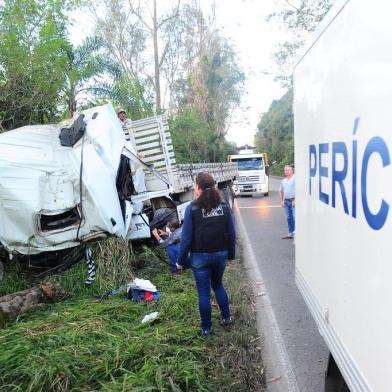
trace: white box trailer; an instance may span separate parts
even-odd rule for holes
[[[294,75],[295,154],[296,180],[296,282],[332,355],[327,375],[327,389],[340,390],[336,385],[332,387],[335,363],[351,391],[392,392],[392,338],[392,160],[392,123],[390,119],[392,103],[392,2],[385,0],[347,0],[337,2],[325,19],[296,65]]]

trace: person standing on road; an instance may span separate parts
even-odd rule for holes
[[[295,233],[295,178],[293,166],[289,165],[285,165],[284,170],[285,178],[281,182],[279,191],[280,195],[280,203],[282,208],[284,208],[288,226],[288,234],[285,238],[293,238]]]
[[[196,179],[195,192],[197,197],[187,208],[185,213],[180,251],[177,268],[182,269],[189,252],[191,252],[191,264],[197,288],[201,321],[201,335],[206,336],[210,335],[212,326],[211,317],[211,286],[214,291],[221,313],[220,325],[225,327],[232,323],[229,306],[228,296],[222,282],[223,276],[227,263],[233,261],[235,257],[235,248],[236,236],[230,208],[222,201],[220,193],[216,188],[214,179],[209,173],[200,173]]]

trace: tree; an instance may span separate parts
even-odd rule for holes
[[[138,78],[146,89],[151,86],[155,96],[155,110],[157,114],[162,111],[161,70],[165,65],[166,58],[170,45],[176,41],[168,38],[167,33],[172,30],[168,25],[176,23],[180,13],[180,0],[165,12],[159,12],[156,0],[139,1],[135,0],[86,0],[91,12],[95,15],[97,34],[106,40],[112,54],[116,59],[128,79]],[[103,17],[96,9],[104,10]]]
[[[268,16],[266,20],[276,20],[280,25],[286,29],[289,34],[289,38],[278,45],[274,55],[275,61],[278,67],[276,79],[281,82],[282,86],[290,88],[292,84],[292,74],[295,60],[299,50],[304,44],[306,40],[319,24],[334,2],[334,0],[283,0],[283,4],[282,9],[278,12],[273,13]]]
[[[213,161],[213,143],[214,136],[213,132],[209,129],[208,125],[195,110],[189,109],[185,109],[170,120],[170,127],[177,163],[196,163],[208,161]]]
[[[0,7],[0,120],[2,128],[9,129],[30,123],[43,123],[56,118],[61,98],[59,92],[64,88],[65,80],[65,70],[67,62],[67,56],[70,46],[66,38],[66,24],[67,20],[64,14],[66,4],[59,1],[27,0],[5,0]]]
[[[182,151],[189,154],[188,162],[191,158],[199,160],[215,160],[224,156],[228,148],[225,139],[232,111],[240,102],[244,77],[237,63],[235,53],[228,41],[223,37],[215,25],[214,8],[210,15],[204,15],[197,0],[176,1],[174,6],[158,9],[158,4],[165,4],[154,0],[143,2],[136,0],[99,0],[100,8],[89,0],[97,23],[97,32],[105,41],[110,51],[106,54],[119,64],[124,74],[118,83],[109,83],[106,94],[110,96],[110,89],[123,102],[136,93],[139,98],[132,106],[137,117],[148,113],[151,97],[155,96],[155,113],[167,108],[177,133],[174,139],[176,152]],[[197,145],[203,152],[203,158],[198,156],[183,143],[190,134],[191,128],[196,140],[189,140],[190,145]],[[136,51],[128,43],[132,42],[140,49]],[[211,147],[207,148],[201,138],[206,140]],[[169,96],[168,107],[164,102]],[[179,132],[185,132],[182,139]]]
[[[89,94],[102,95],[104,90],[100,87],[103,83],[98,79],[104,75],[116,78],[121,78],[121,69],[109,57],[105,56],[102,50],[105,49],[105,42],[99,37],[94,36],[86,38],[84,42],[79,46],[71,49],[67,52],[68,62],[65,73],[67,82],[65,92],[68,114],[70,117],[77,109],[78,99],[81,94]]]
[[[273,170],[277,173],[282,173],[283,165],[294,163],[294,140],[293,103],[292,76],[294,61],[298,53],[298,49],[303,46],[305,41],[319,24],[332,5],[334,0],[283,0],[284,4],[281,10],[268,16],[267,20],[277,20],[290,34],[290,38],[279,44],[277,49],[274,55],[278,70],[275,77],[282,85],[288,89],[286,93],[281,99],[273,101],[270,106],[268,112],[263,114],[258,125],[258,130],[255,136],[255,145],[258,150],[262,151],[266,151],[270,153],[271,161],[276,161],[277,165],[273,166]]]
[[[181,24],[177,26],[177,36],[181,37],[182,44],[179,48],[182,67],[178,79],[173,83],[171,103],[177,108],[173,112],[180,111],[185,107],[199,114],[203,120],[214,133],[213,143],[221,147],[227,144],[224,139],[230,123],[230,118],[234,108],[239,105],[243,91],[244,76],[238,65],[236,55],[228,40],[222,36],[220,32],[215,26],[214,9],[211,16],[205,16],[196,2],[190,2],[183,7],[180,19]]]
[[[154,114],[153,106],[153,98],[147,94],[146,89],[141,80],[136,77],[130,77],[123,73],[120,76],[115,78],[109,82],[103,82],[95,91],[95,96],[101,97],[101,99],[110,99],[116,107],[126,110],[128,117],[135,120],[151,116]]]
[[[292,110],[293,96],[291,88],[281,99],[272,101],[268,111],[262,115],[261,119],[257,126],[258,130],[255,136],[255,146],[258,151],[267,151],[270,155],[270,162],[277,161],[276,170],[278,173],[285,164],[292,164],[294,160],[293,112]]]
[[[180,11],[180,4],[181,0],[178,0],[176,5],[165,15],[161,16],[158,15],[157,2],[156,0],[151,0],[149,5],[145,5],[149,1],[144,1],[144,9],[141,5],[141,1],[129,0],[129,3],[131,11],[136,16],[146,29],[152,40],[153,46],[154,81],[154,85],[156,102],[156,112],[159,113],[162,111],[161,84],[161,79],[160,74],[162,66],[165,62],[166,54],[170,44],[170,40],[166,40],[162,54],[159,50],[159,38],[158,36],[161,30],[168,24],[174,21],[178,18]],[[149,8],[150,21],[145,18],[145,7]]]
[[[224,138],[217,140],[215,131],[210,128],[208,124],[195,109],[185,108],[170,120],[170,126],[176,159],[178,163],[225,162],[227,155],[235,153],[237,147],[231,143],[226,142]]]

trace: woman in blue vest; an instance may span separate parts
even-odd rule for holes
[[[235,245],[236,239],[233,221],[230,209],[222,200],[220,193],[216,188],[214,178],[207,173],[200,173],[196,179],[195,193],[197,198],[187,208],[185,213],[180,251],[177,266],[180,270],[186,261],[188,253],[191,252],[191,263],[196,283],[199,300],[199,308],[201,320],[201,332],[204,337],[211,334],[211,286],[214,291],[221,313],[220,325],[225,326],[231,324],[228,296],[222,281],[223,275],[228,261],[235,260]]]

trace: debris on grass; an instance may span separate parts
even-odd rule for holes
[[[154,321],[158,316],[160,314],[157,312],[152,312],[152,313],[145,315],[141,322],[144,324],[145,323]]]
[[[124,293],[111,296],[105,301],[97,301],[96,297],[114,287],[119,287],[134,279],[134,272],[121,271],[121,276],[115,276],[103,269],[112,267],[115,261],[108,259],[109,251],[97,256],[98,272],[96,281],[90,289],[84,289],[85,267],[83,262],[53,279],[71,295],[62,302],[47,305],[43,308],[25,313],[15,320],[8,321],[0,331],[0,392],[29,391],[170,391],[223,391],[264,390],[266,384],[259,348],[260,340],[255,338],[257,334],[255,316],[250,306],[249,288],[246,283],[240,263],[228,269],[225,275],[225,284],[229,293],[232,312],[235,323],[227,329],[219,327],[219,313],[217,307],[213,309],[214,334],[207,341],[199,336],[199,319],[197,295],[191,270],[174,279],[169,269],[162,271],[162,264],[151,257],[137,273],[140,278],[151,280],[159,289],[162,298],[156,302],[143,302],[137,305],[126,299]],[[24,283],[13,283],[8,271],[18,267],[6,263],[3,282],[9,283],[8,289],[3,288],[4,294],[13,287],[24,288]],[[158,311],[158,322],[140,324],[143,317]],[[124,257],[117,259],[125,269],[129,267],[129,263]],[[124,250],[122,243],[117,249]],[[106,268],[101,264],[103,258]]]

